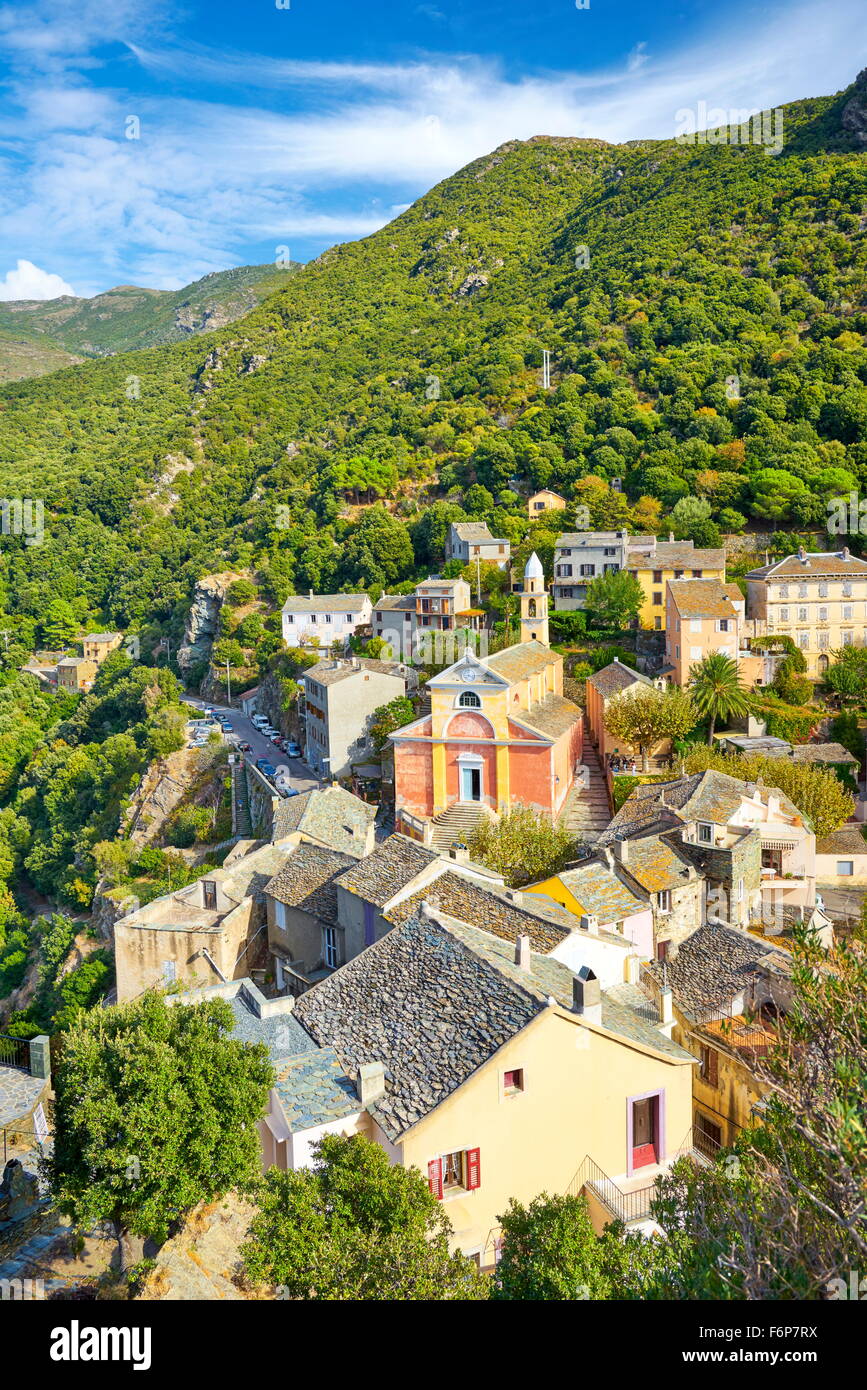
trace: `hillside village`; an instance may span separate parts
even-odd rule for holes
[[[4,301],[1,348],[0,660],[0,1301],[274,1303],[497,1301],[694,1305],[859,1299],[867,1247],[867,528],[860,491],[867,480],[867,69],[842,92],[787,104],[781,149],[753,140],[510,138],[408,203],[393,202],[371,232],[310,257],[208,273],[185,289]]]
[[[227,750],[232,812],[228,852],[192,871],[191,882],[140,904],[107,889],[117,1005],[132,1004],[156,990],[175,1008],[219,998],[230,1006],[233,1038],[263,1044],[274,1072],[258,1128],[261,1169],[303,1171],[326,1135],[363,1136],[396,1164],[419,1170],[450,1219],[450,1246],[488,1273],[501,1257],[500,1217],[510,1200],[530,1203],[541,1191],[583,1197],[597,1236],[616,1220],[644,1236],[658,1231],[659,1182],[681,1160],[706,1169],[758,1120],[771,1088],[766,1066],[792,1004],[798,935],[806,933],[830,962],[853,909],[834,891],[867,882],[863,761],[826,733],[834,718],[816,706],[805,740],[775,738],[751,706],[795,652],[816,678],[867,629],[867,562],[847,551],[798,553],[749,569],[741,585],[726,579],[726,552],[617,531],[561,533],[550,580],[534,552],[519,575],[503,554],[517,615],[513,642],[496,642],[489,608],[473,605],[467,579],[430,576],[404,597],[314,593],[285,601],[280,622],[285,646],[311,653],[291,715],[297,741],[272,729],[259,709],[263,686],[188,721],[187,740]],[[632,635],[655,634],[632,667],[621,653],[576,682],[571,651],[551,636],[558,613],[577,613],[614,574],[634,581]],[[705,767],[691,765],[701,745],[639,731],[630,743],[613,713],[635,698],[663,710],[721,660],[730,667]],[[0,1074],[3,1132],[20,1140],[52,1096],[51,1038],[42,1035],[8,1048]],[[556,851],[538,871],[496,868],[488,847],[516,811],[562,832]],[[840,825],[827,832],[773,781],[774,766],[840,777]],[[70,670],[86,689],[123,634],[90,634],[41,679],[69,688]],[[451,527],[446,554],[465,544],[468,565],[492,543],[480,527]],[[239,722],[278,748],[279,772],[238,733]],[[370,727],[396,704],[399,715],[375,748]],[[434,634],[441,645],[434,675],[418,669]]]

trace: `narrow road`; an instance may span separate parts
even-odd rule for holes
[[[191,707],[191,712],[200,716],[205,708],[211,708],[220,716],[224,716],[233,726],[233,733],[226,736],[230,745],[245,742],[251,744],[252,752],[243,755],[253,761],[259,758],[266,758],[275,768],[286,766],[290,769],[290,784],[300,793],[323,785],[319,779],[313,776],[304,762],[299,758],[288,758],[266,737],[259,732],[248,717],[239,710],[220,705],[184,694],[181,701]]]

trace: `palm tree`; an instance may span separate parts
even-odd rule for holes
[[[712,746],[716,721],[746,714],[750,707],[749,696],[740,681],[737,662],[722,652],[714,652],[705,657],[700,663],[690,667],[690,692],[696,707],[703,717],[709,717],[708,744]]]

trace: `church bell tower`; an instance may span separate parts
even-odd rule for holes
[[[534,551],[528,560],[524,573],[524,585],[520,595],[521,612],[520,639],[522,643],[535,640],[546,646],[549,646],[548,600],[542,565]]]

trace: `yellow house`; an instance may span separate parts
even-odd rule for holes
[[[737,584],[703,579],[685,579],[671,582],[666,586],[666,657],[670,678],[674,684],[683,687],[689,685],[691,668],[713,653],[721,653],[737,663],[741,649],[741,631],[744,620],[745,600]]]
[[[845,547],[838,552],[809,553],[804,550],[749,572],[747,576],[747,612],[756,635],[785,635],[793,640],[805,657],[808,676],[820,678],[827,669],[833,652],[847,645],[863,646],[867,641],[867,561],[854,556]]]
[[[74,692],[80,692],[90,690],[98,668],[96,662],[83,657],[65,657],[57,664],[56,671],[58,687]]]
[[[645,537],[631,537],[627,551],[626,569],[635,575],[642,587],[645,598],[637,619],[641,627],[661,631],[666,629],[666,586],[670,581],[684,579],[706,579],[725,580],[725,549],[696,549],[691,540],[675,542],[671,536],[668,542],[661,542],[655,536]]]
[[[121,632],[105,632],[103,633],[90,633],[81,638],[83,653],[84,657],[100,665],[111,652],[119,648],[124,637]]]
[[[549,510],[566,510],[567,502],[561,495],[550,489],[541,489],[528,499],[528,515],[531,520]]]
[[[658,1021],[645,995],[628,983],[604,991],[589,967],[575,972],[549,956],[532,953],[529,935],[511,943],[422,904],[419,911],[294,1002],[272,1001],[291,1011],[281,1035],[284,1055],[274,1060],[278,1078],[261,1128],[264,1165],[297,1168],[309,1164],[312,1146],[324,1132],[361,1133],[383,1146],[393,1162],[421,1170],[453,1226],[453,1246],[489,1268],[496,1260],[500,1218],[512,1196],[526,1203],[540,1193],[586,1193],[598,1229],[618,1215],[640,1230],[650,1228],[649,1205],[658,1177],[681,1151],[691,1149],[691,1091],[695,1058],[668,1037],[674,1022],[665,998]]]

